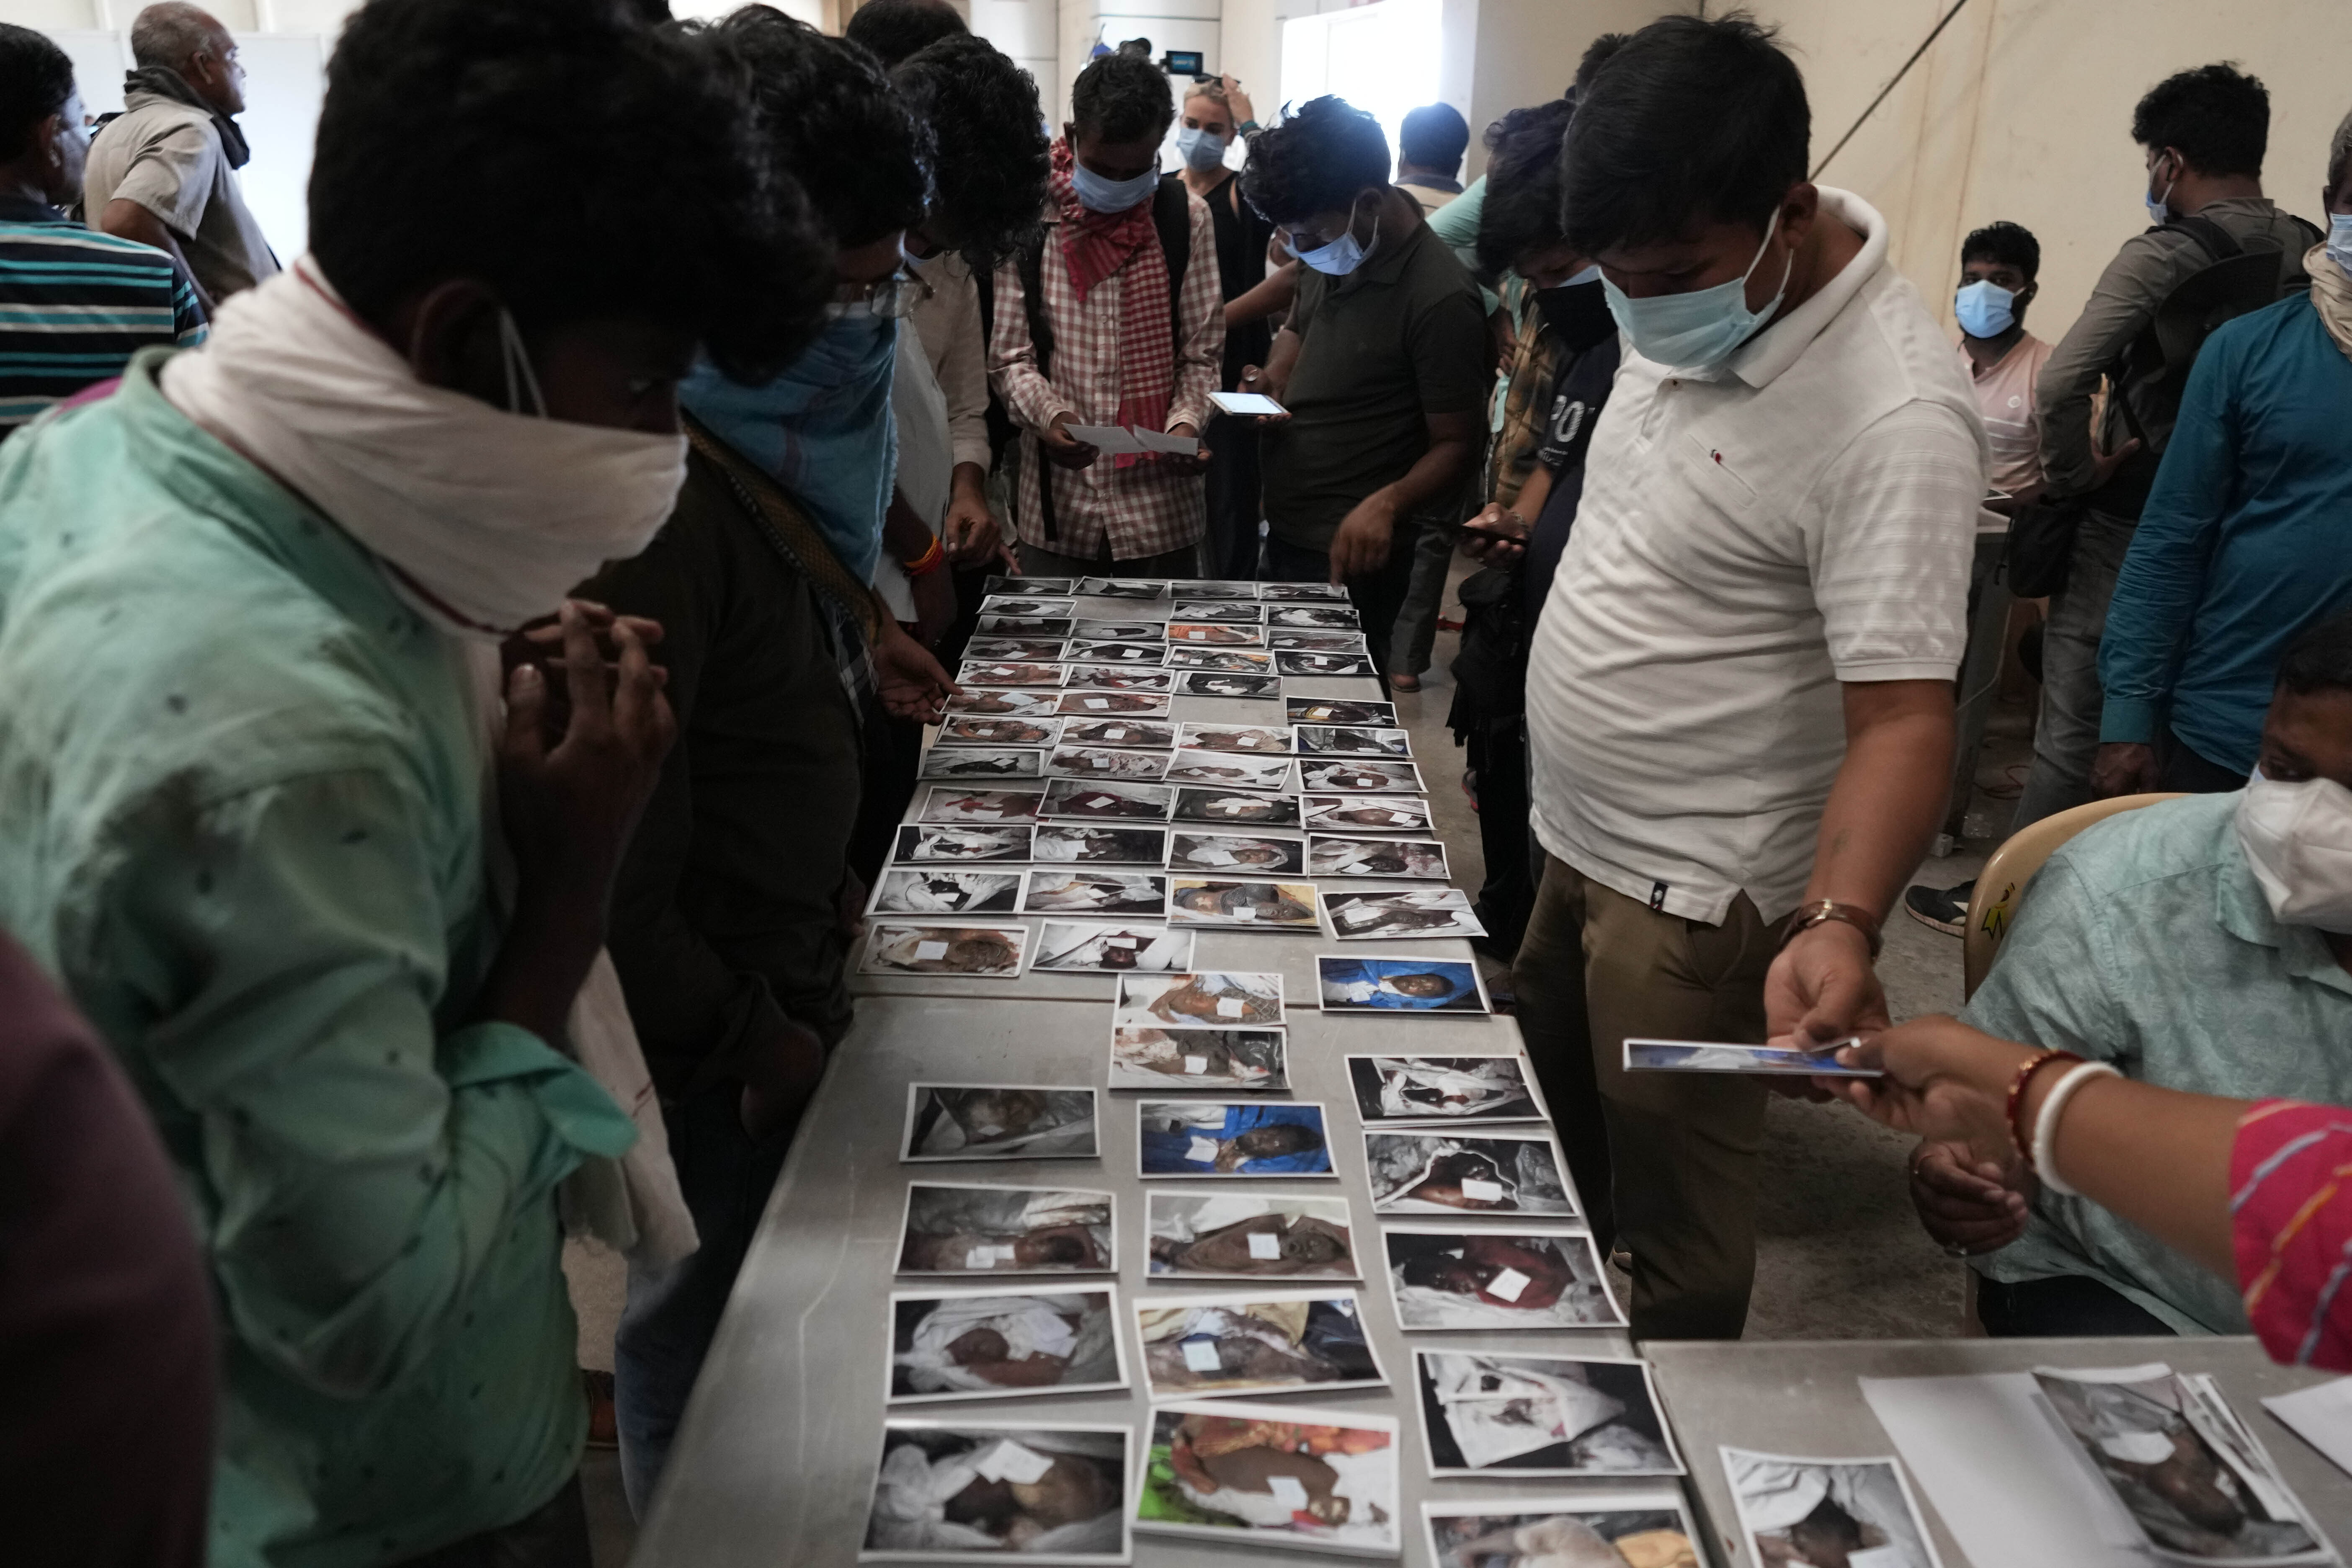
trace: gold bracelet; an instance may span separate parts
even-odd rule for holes
[[[1883,941],[1879,920],[1862,907],[1829,900],[1818,900],[1802,904],[1789,918],[1783,929],[1780,946],[1784,948],[1799,934],[1826,921],[1835,921],[1853,927],[1865,936],[1870,956],[1874,961],[1882,952]]]

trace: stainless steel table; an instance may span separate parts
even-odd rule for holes
[[[2352,1481],[2263,1408],[2258,1401],[2328,1380],[2329,1374],[2274,1365],[2251,1337],[2144,1339],[2049,1339],[1814,1342],[1655,1342],[1644,1347],[1691,1475],[1700,1526],[1721,1568],[1759,1568],[1747,1550],[1717,1450],[1720,1444],[1780,1454],[1834,1457],[1895,1454],[1897,1450],[1863,1396],[1858,1378],[1947,1376],[2026,1371],[2037,1365],[2122,1366],[2161,1361],[2179,1371],[2213,1373],[2237,1413],[2257,1434],[2300,1499],[2341,1549],[2352,1520]],[[1976,1562],[1964,1552],[1925,1496],[1918,1500],[1946,1568],[2004,1568],[2003,1564]]]

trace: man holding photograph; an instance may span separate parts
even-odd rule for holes
[[[1752,1283],[1765,1087],[1755,1078],[1623,1071],[1624,1038],[1827,1041],[1887,1017],[1873,967],[1880,921],[1921,858],[1943,807],[1954,742],[1951,681],[1964,648],[1964,598],[1986,460],[1981,426],[1947,342],[1887,258],[1887,223],[1859,198],[1808,182],[1809,110],[1798,69],[1752,21],[1668,16],[1636,33],[1590,83],[1561,149],[1565,240],[1599,262],[1627,353],[1592,439],[1580,510],[1555,577],[1553,603],[1534,634],[1528,693],[1534,829],[1548,856],[1535,910],[1514,971],[1529,1050],[1556,1113],[1601,1101],[1609,1156],[1580,1143],[1572,1161],[1598,1235],[1631,1251],[1637,1338],[1738,1337]]]

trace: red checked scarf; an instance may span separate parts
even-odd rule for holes
[[[1118,344],[1120,387],[1118,418],[1119,425],[1159,432],[1165,429],[1171,401],[1174,372],[1169,274],[1158,238],[1151,199],[1115,215],[1087,210],[1076,195],[1072,177],[1074,158],[1066,140],[1056,140],[1052,150],[1051,191],[1060,211],[1059,237],[1072,289],[1081,303],[1095,286],[1127,267],[1122,292]],[[1117,467],[1129,467],[1139,459],[1132,454],[1114,459]]]

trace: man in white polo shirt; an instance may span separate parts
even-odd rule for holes
[[[1936,322],[1886,259],[1886,222],[1855,196],[1807,183],[1809,117],[1801,78],[1767,33],[1747,20],[1668,16],[1636,33],[1587,89],[1562,146],[1566,239],[1599,263],[1627,352],[1591,442],[1580,510],[1535,636],[1528,690],[1535,831],[1548,856],[1537,909],[1514,969],[1528,1046],[1558,1112],[1601,1104],[1608,1152],[1570,1151],[1599,1234],[1632,1253],[1636,1337],[1738,1337],[1749,1296],[1766,1088],[1753,1077],[1622,1070],[1624,1038],[1827,1041],[1887,1019],[1874,970],[1879,923],[1921,859],[1942,812],[1954,745],[1952,681],[1964,648],[1964,601],[1987,458],[1970,393]]]

